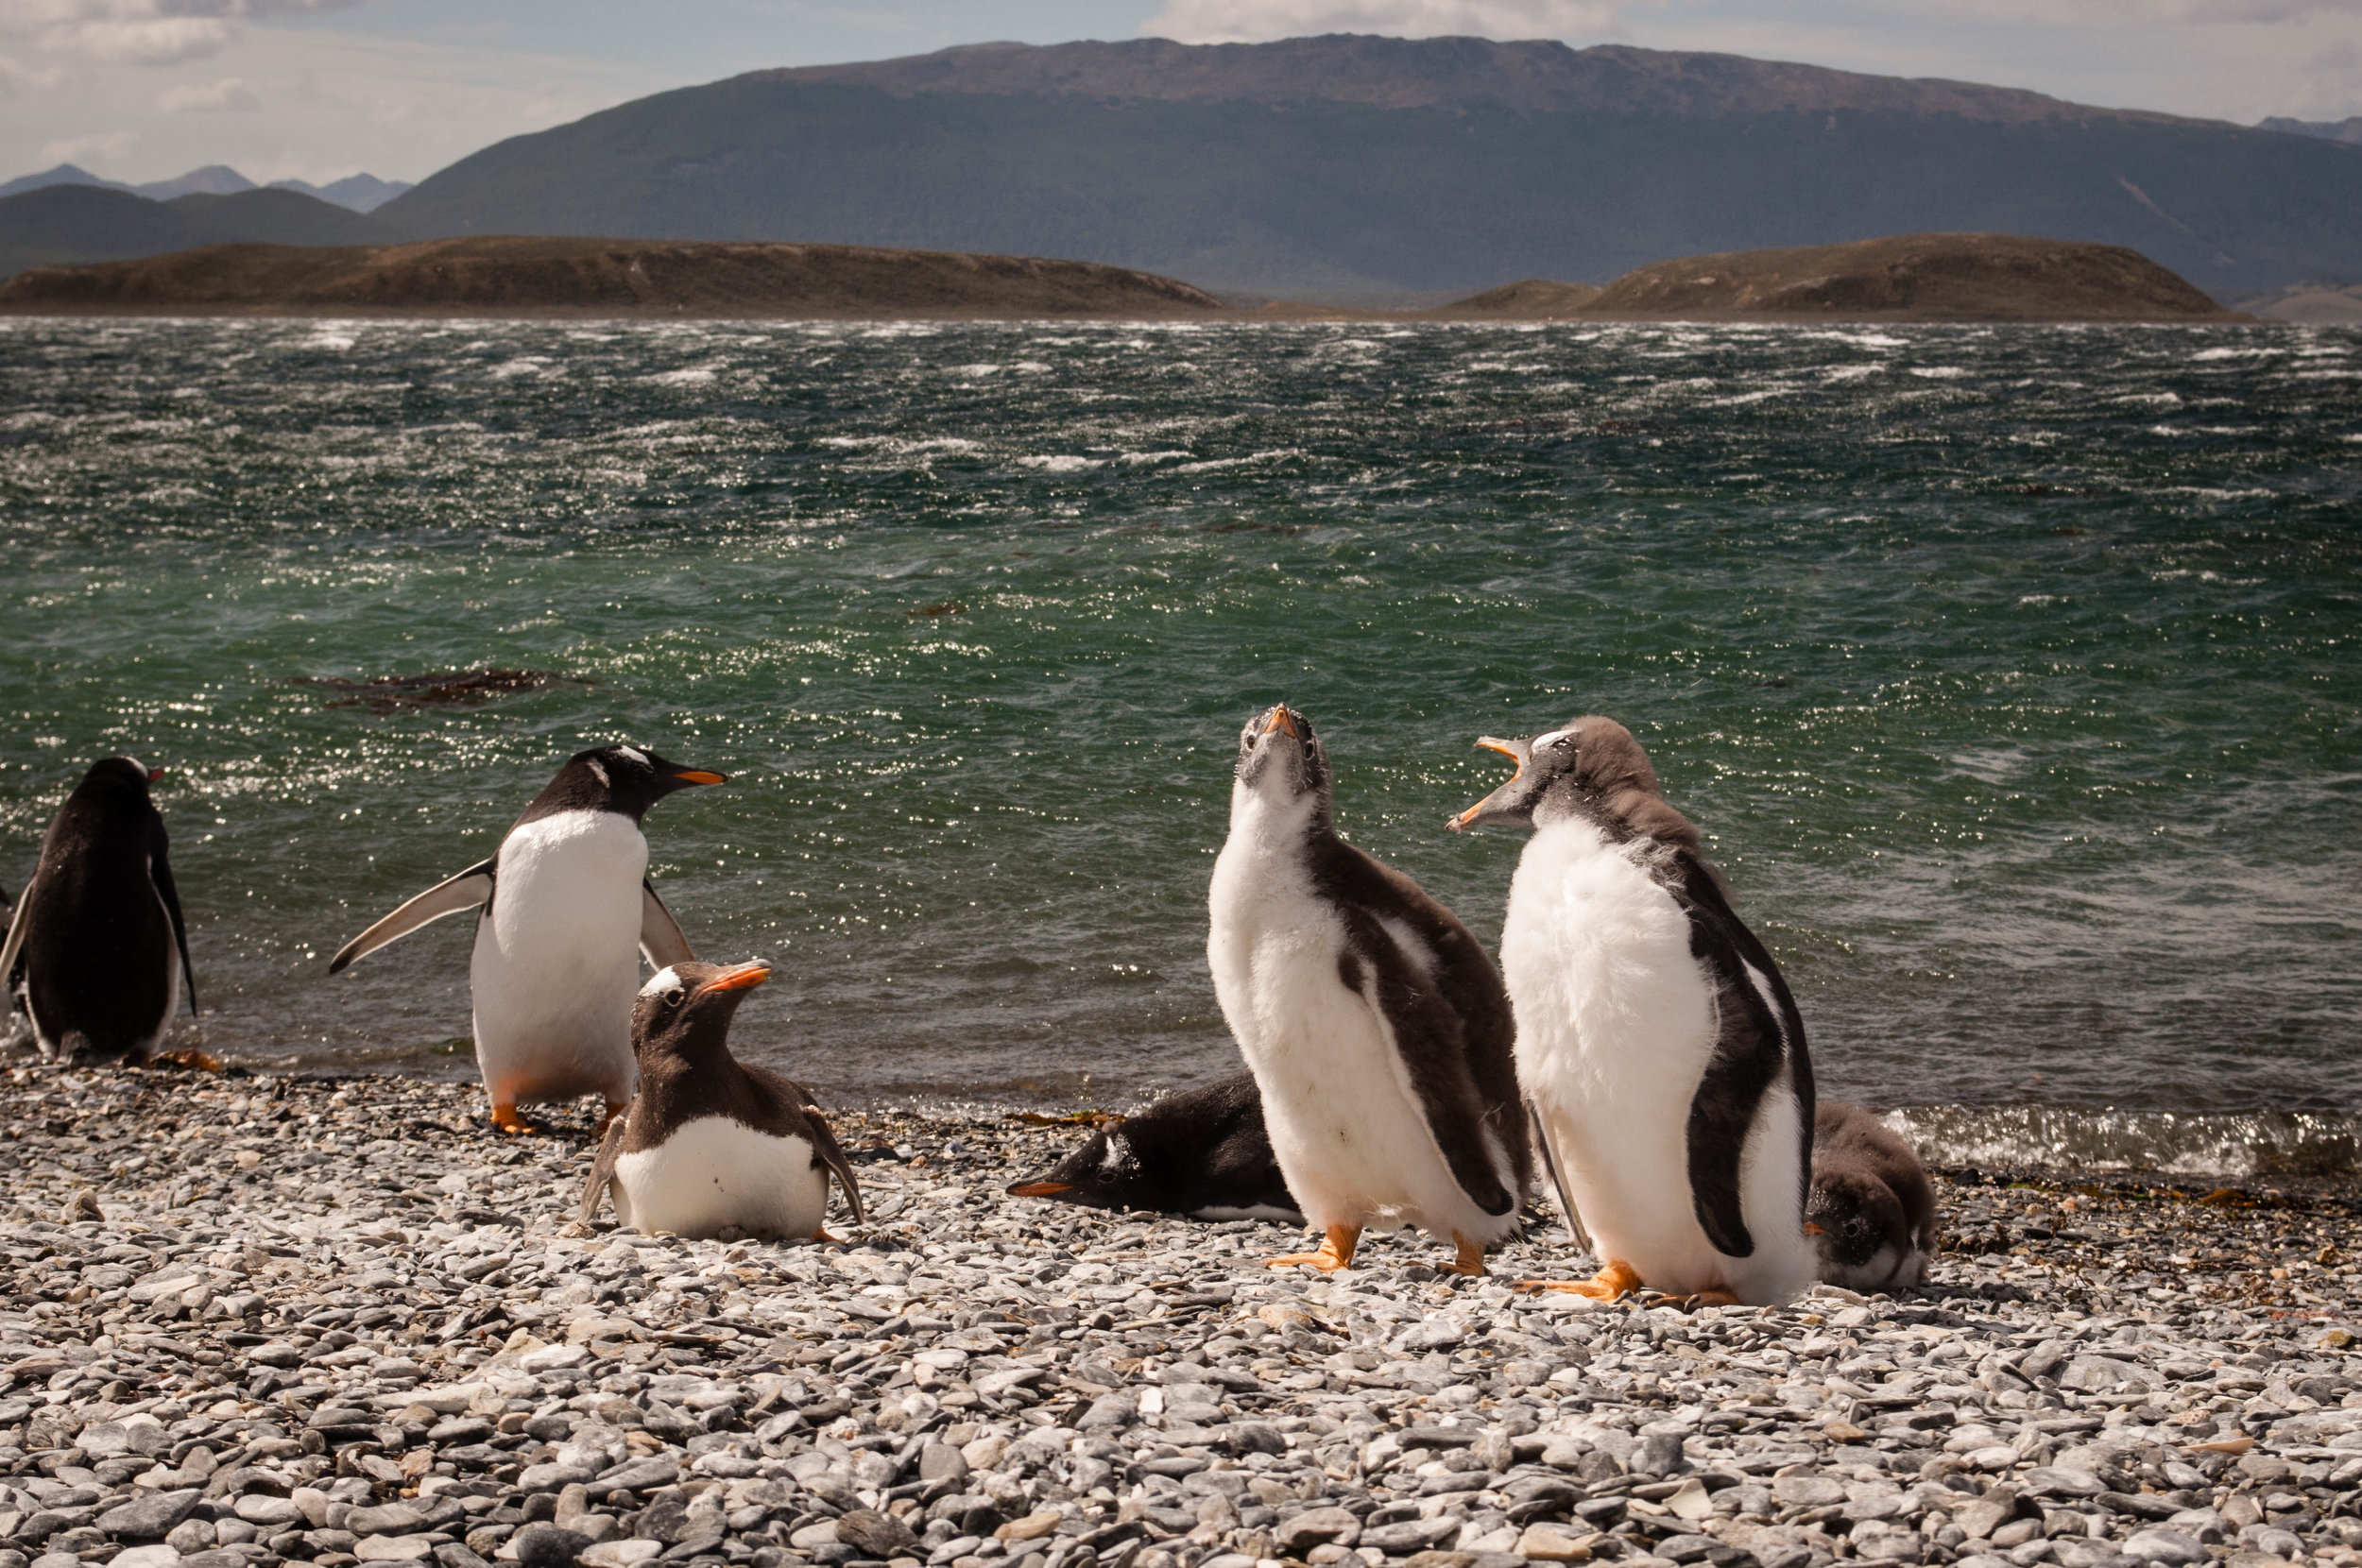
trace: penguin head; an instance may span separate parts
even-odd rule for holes
[[[760,959],[743,964],[720,965],[687,960],[659,971],[641,990],[632,1013],[632,1038],[637,1051],[655,1049],[683,1054],[725,1048],[729,1022],[747,993],[770,979],[771,967]]]
[[[90,768],[73,793],[83,800],[124,805],[148,805],[151,785],[164,777],[164,769],[150,768],[132,757],[116,757],[100,759]]]
[[[1047,1198],[1102,1209],[1160,1208],[1146,1181],[1138,1152],[1121,1127],[1103,1129],[1040,1176],[1012,1185],[1006,1190],[1012,1197]]]
[[[1528,740],[1480,739],[1476,744],[1510,757],[1518,770],[1508,782],[1446,823],[1453,830],[1492,824],[1530,827],[1578,813],[1615,823],[1635,832],[1696,840],[1696,831],[1665,800],[1656,775],[1642,747],[1626,727],[1610,718],[1588,715]]]
[[[1888,1185],[1868,1172],[1816,1167],[1806,1212],[1806,1234],[1813,1243],[1825,1279],[1835,1270],[1859,1269],[1871,1264],[1883,1249],[1893,1248],[1898,1256],[1912,1244],[1908,1219],[1899,1200]]]
[[[1309,719],[1282,703],[1257,715],[1241,729],[1235,775],[1234,803],[1241,797],[1257,797],[1275,805],[1309,804],[1325,813],[1330,791],[1330,772],[1325,749]]]
[[[619,744],[590,748],[572,756],[543,798],[562,793],[567,802],[620,812],[638,821],[660,798],[682,788],[725,783],[727,775],[711,771],[681,766],[632,745]]]

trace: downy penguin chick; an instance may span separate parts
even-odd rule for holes
[[[13,993],[19,986],[39,1046],[45,1056],[78,1061],[121,1060],[136,1065],[148,1060],[184,989],[193,1016],[197,1011],[183,915],[168,861],[166,830],[149,790],[164,775],[127,757],[95,762],[68,798],[47,829],[36,870],[18,902],[0,948],[0,974]]]
[[[1526,1283],[1610,1300],[1638,1287],[1709,1303],[1781,1304],[1812,1283],[1815,1258],[1803,1226],[1815,1094],[1802,1021],[1774,960],[1733,911],[1721,874],[1701,855],[1699,831],[1666,800],[1644,750],[1621,724],[1588,716],[1528,741],[1481,740],[1518,763],[1512,780],[1452,820],[1454,829],[1493,822],[1533,828],[1512,883],[1502,939],[1502,965],[1515,1011],[1517,1072],[1565,1174],[1601,1265],[1595,1281]]]
[[[1407,1223],[1455,1244],[1457,1271],[1481,1274],[1486,1249],[1514,1231],[1532,1175],[1532,1153],[1512,1060],[1512,1016],[1499,975],[1469,930],[1410,878],[1340,839],[1332,825],[1329,760],[1309,720],[1282,704],[1253,719],[1241,733],[1227,839],[1211,878],[1208,960],[1223,1012],[1258,1082],[1274,1154],[1299,1209],[1325,1236],[1317,1252],[1271,1260],[1331,1270],[1348,1266],[1361,1231],[1376,1222]]]
[[[1868,1110],[1849,1103],[1823,1102],[1816,1114],[1811,1190],[1806,1211],[1807,1230],[1818,1252],[1820,1280],[1865,1293],[1922,1284],[1939,1234],[1934,1191],[1913,1149]]]
[[[831,1172],[842,1185],[857,1222],[865,1222],[857,1181],[811,1095],[779,1073],[737,1062],[727,1048],[727,1030],[743,998],[772,973],[760,960],[729,968],[685,960],[659,972],[645,984],[633,1008],[630,1026],[641,1070],[640,1090],[605,1135],[583,1196],[581,1218],[588,1221],[610,1191],[620,1221],[648,1235],[660,1231],[705,1239],[730,1226],[765,1236],[833,1240],[824,1230]]]
[[[692,956],[689,945],[646,877],[648,851],[641,822],[656,801],[681,788],[725,782],[723,774],[679,766],[630,745],[609,745],[575,753],[510,828],[495,855],[413,898],[347,945],[332,961],[330,973],[436,919],[479,910],[471,969],[475,1050],[497,1128],[507,1133],[533,1130],[516,1107],[601,1093],[608,1120],[632,1095],[635,1071],[629,1027],[642,954],[658,969]]]
[[[1244,1071],[1163,1099],[1111,1127],[1104,1127],[1042,1175],[1009,1186],[1012,1197],[1048,1198],[1096,1208],[1146,1210],[1213,1221],[1249,1219],[1303,1221],[1274,1156],[1254,1076]]]

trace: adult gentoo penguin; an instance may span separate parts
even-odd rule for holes
[[[1048,1198],[1096,1208],[1146,1210],[1210,1220],[1262,1219],[1300,1222],[1303,1219],[1274,1156],[1255,1077],[1243,1071],[1165,1098],[1097,1133],[1042,1175],[1009,1186],[1012,1197]]]
[[[1823,1102],[1816,1113],[1806,1230],[1816,1248],[1821,1281],[1869,1292],[1922,1283],[1938,1237],[1935,1197],[1922,1164],[1913,1149],[1868,1110],[1852,1103]]]
[[[749,990],[769,979],[770,966],[759,961],[729,967],[685,961],[659,971],[642,990],[632,1012],[631,1030],[641,1069],[640,1091],[608,1131],[584,1192],[580,1218],[589,1220],[610,1191],[621,1221],[649,1235],[662,1230],[689,1237],[710,1237],[727,1226],[768,1236],[830,1238],[823,1230],[831,1172],[842,1185],[857,1222],[865,1222],[858,1185],[847,1160],[811,1097],[795,1082],[767,1069],[740,1064],[727,1049],[727,1035],[735,1012]]]
[[[609,745],[575,753],[510,828],[495,855],[415,897],[348,944],[332,961],[330,973],[434,920],[480,908],[471,964],[474,1039],[495,1125],[506,1133],[530,1131],[516,1106],[601,1093],[609,1119],[630,1097],[636,1076],[629,1026],[642,952],[659,968],[691,957],[689,946],[646,877],[648,850],[640,824],[650,806],[679,788],[725,782],[720,773],[682,767],[630,745]]]
[[[183,916],[168,861],[166,829],[149,792],[163,772],[119,756],[94,764],[48,827],[36,870],[19,900],[0,951],[0,973],[13,988],[21,968],[22,996],[43,1054],[79,1060],[147,1061],[184,989],[193,1016],[197,1012]]]
[[[1531,1176],[1531,1151],[1512,1064],[1512,1015],[1499,976],[1471,933],[1409,878],[1339,839],[1332,823],[1329,762],[1309,721],[1282,704],[1253,719],[1241,734],[1227,840],[1211,878],[1208,956],[1219,1001],[1259,1089],[1273,1151],[1298,1207],[1325,1237],[1316,1253],[1271,1260],[1332,1270],[1348,1266],[1362,1228],[1378,1222],[1406,1222],[1454,1243],[1459,1272],[1481,1273],[1485,1250],[1514,1230]]]
[[[1639,1287],[1705,1302],[1779,1304],[1812,1283],[1815,1263],[1803,1219],[1815,1104],[1803,1023],[1776,963],[1733,911],[1721,874],[1701,856],[1699,831],[1665,799],[1645,752],[1627,729],[1608,718],[1585,717],[1529,741],[1480,741],[1517,761],[1517,775],[1449,825],[1510,824],[1534,828],[1513,881],[1501,945],[1503,969],[1516,1014],[1516,1068],[1601,1261],[1595,1281],[1528,1283],[1611,1299]]]

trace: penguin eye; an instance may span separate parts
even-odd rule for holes
[[[685,988],[676,985],[667,990],[662,996],[666,1007],[677,1007],[685,997]]]

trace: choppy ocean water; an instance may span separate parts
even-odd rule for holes
[[[1824,1092],[1899,1108],[1940,1156],[2266,1171],[2337,1165],[2362,1126],[2362,332],[2299,328],[2109,329],[16,322],[0,323],[0,882],[20,887],[48,816],[93,757],[126,750],[175,770],[163,788],[206,1016],[189,1039],[251,1063],[468,1074],[467,922],[444,922],[330,980],[334,947],[409,894],[480,858],[570,750],[620,739],[734,775],[651,815],[655,875],[701,953],[772,958],[779,978],[743,1011],[736,1043],[834,1098],[1122,1105],[1235,1063],[1204,965],[1204,903],[1240,721],[1284,697],[1323,727],[1348,836],[1415,875],[1490,942],[1520,839],[1442,829],[1500,774],[1469,741],[1603,711],[1635,728],[1800,996]],[[560,677],[474,704],[375,710],[327,681],[494,666]]]

